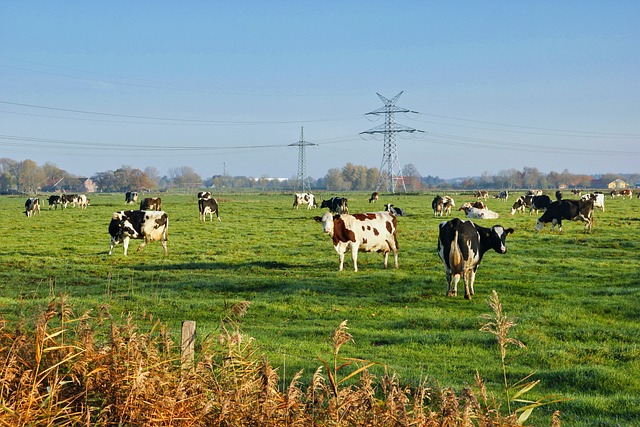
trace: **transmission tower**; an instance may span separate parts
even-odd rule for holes
[[[316,146],[317,144],[306,141],[304,139],[303,127],[301,127],[301,131],[300,140],[295,143],[289,144],[289,146],[299,146],[298,166],[298,170],[297,177],[295,185],[295,190],[302,192],[310,192],[310,186],[306,170],[306,146]]]
[[[406,193],[406,188],[398,158],[396,143],[396,133],[401,132],[407,132],[411,133],[423,131],[401,125],[395,123],[394,113],[401,113],[416,112],[394,105],[403,92],[403,90],[390,100],[378,93],[377,94],[384,104],[384,106],[378,109],[365,114],[368,115],[385,115],[385,120],[383,124],[361,133],[362,134],[382,134],[384,138],[383,156],[381,161],[380,174],[376,187],[376,191],[380,189],[385,180],[387,192],[395,193],[396,185],[400,183]]]

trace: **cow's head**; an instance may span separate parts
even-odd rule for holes
[[[491,242],[491,247],[497,252],[501,254],[505,254],[507,250],[506,247],[506,239],[507,235],[514,232],[513,228],[504,229],[501,225],[496,225],[491,228],[490,236]]]
[[[313,218],[318,222],[321,222],[323,227],[323,232],[330,235],[331,236],[333,236],[334,228],[334,217],[330,212],[326,212],[322,217],[317,216]]]
[[[113,214],[111,223],[109,229],[111,235],[115,237],[123,237],[138,238],[138,234],[127,216],[124,212],[117,212]]]

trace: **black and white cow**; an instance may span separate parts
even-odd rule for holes
[[[514,203],[511,209],[511,215],[513,215],[517,212],[521,212],[522,213],[524,212],[526,208],[530,208],[531,206],[533,196],[531,195],[526,195],[518,197]]]
[[[322,200],[320,208],[328,208],[330,212],[341,214],[348,214],[348,198],[333,197],[328,200]]]
[[[155,210],[159,211],[162,210],[162,202],[160,197],[155,197],[151,198],[145,198],[141,201],[140,206],[140,210]]]
[[[339,255],[339,271],[343,270],[345,252],[350,248],[355,271],[358,272],[357,261],[358,251],[375,252],[384,252],[384,267],[387,268],[389,251],[394,253],[394,266],[398,269],[398,244],[396,232],[397,228],[396,217],[388,212],[365,213],[352,215],[346,214],[334,215],[327,211],[322,217],[314,216],[315,220],[322,223],[323,232],[331,236],[335,250]]]
[[[295,193],[294,196],[293,208],[298,209],[300,204],[305,204],[308,206],[307,209],[317,208],[317,203],[315,197],[312,193]]]
[[[211,192],[207,191],[202,191],[197,194],[198,199],[208,199],[212,197]]]
[[[447,296],[457,296],[457,285],[462,275],[465,286],[465,298],[469,300],[474,293],[474,284],[476,273],[484,254],[491,249],[500,254],[505,254],[507,250],[505,244],[507,235],[515,231],[511,228],[506,229],[499,225],[488,228],[477,225],[470,221],[465,221],[455,218],[439,224],[438,252],[445,266],[447,285]]]
[[[57,210],[57,206],[62,204],[61,197],[58,195],[50,195],[48,199],[48,208],[49,210],[53,208]]]
[[[475,193],[475,197],[479,199],[485,199],[485,200],[489,198],[489,194],[487,190],[479,190]]]
[[[509,197],[509,193],[507,190],[503,190],[497,195],[495,197],[500,200],[507,202]]]
[[[25,203],[25,213],[27,217],[35,216],[40,214],[40,203],[38,198],[28,198]]]
[[[111,236],[111,243],[109,253],[111,255],[115,245],[122,242],[124,247],[124,254],[126,257],[130,239],[144,239],[143,243],[138,247],[137,251],[139,251],[148,243],[154,241],[160,241],[164,251],[165,257],[168,253],[167,249],[168,231],[168,219],[167,214],[163,211],[128,210],[116,212],[113,215],[108,229]]]
[[[369,198],[369,203],[375,202],[379,200],[379,193],[377,192],[373,192],[371,195],[370,200]]]
[[[434,213],[434,217],[441,216],[439,217],[443,216],[444,212],[444,198],[438,195],[436,196],[435,196],[432,202],[432,208]]]
[[[536,215],[540,210],[546,210],[549,206],[551,204],[551,200],[549,196],[545,195],[534,195],[531,199],[531,203],[529,212],[530,214],[535,211]]]
[[[125,203],[128,204],[133,204],[137,202],[138,198],[138,193],[133,191],[127,191],[125,194]]]
[[[78,202],[78,195],[76,194],[62,194],[61,197],[61,202],[63,209],[66,209],[68,204],[72,204],[74,208],[75,208]]]
[[[538,220],[536,226],[536,230],[539,231],[543,229],[545,224],[550,222],[552,231],[556,224],[562,232],[562,220],[580,220],[585,222],[585,231],[590,231],[592,227],[594,205],[593,200],[566,200],[552,202],[546,211]]]
[[[219,213],[219,209],[218,204],[215,198],[210,197],[208,198],[201,198],[198,200],[199,214],[199,220],[206,222],[206,218],[208,214],[212,222],[214,213],[220,222],[221,220]]]
[[[405,216],[405,212],[402,208],[396,207],[392,204],[391,203],[387,203],[386,205],[385,203],[385,211],[393,214],[396,216]]]
[[[582,196],[581,195],[581,200],[592,200],[594,204],[594,208],[600,208],[604,213],[605,207],[605,195],[601,192],[595,192],[593,193],[589,193]]]

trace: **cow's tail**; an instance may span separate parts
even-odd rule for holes
[[[458,240],[458,231],[456,230],[453,237],[454,237],[451,242],[451,246],[449,256],[449,265],[452,270],[458,266],[462,266],[463,262],[463,259]]]

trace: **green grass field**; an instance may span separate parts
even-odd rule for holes
[[[550,414],[558,408],[567,426],[624,426],[636,424],[640,418],[640,244],[638,240],[640,199],[606,199],[606,212],[596,211],[593,233],[584,233],[582,222],[565,222],[563,232],[535,231],[536,216],[508,214],[515,194],[507,203],[491,198],[486,204],[502,216],[497,220],[476,220],[483,225],[499,224],[516,230],[507,240],[508,254],[487,253],[478,271],[473,301],[464,300],[460,284],[457,298],[447,298],[444,269],[436,251],[438,222],[430,208],[434,194],[382,195],[377,205],[368,204],[368,193],[348,194],[350,213],[381,210],[387,201],[406,210],[408,216],[399,218],[400,269],[382,269],[382,254],[359,253],[357,274],[347,255],[343,272],[338,271],[338,255],[314,218],[321,210],[293,210],[291,194],[214,194],[219,202],[222,221],[199,222],[196,195],[162,194],[163,208],[170,216],[168,258],[157,241],[136,252],[139,241],[133,241],[125,258],[120,244],[109,257],[108,225],[113,211],[129,209],[122,194],[92,194],[89,209],[47,210],[44,195],[41,215],[31,219],[24,216],[24,197],[0,196],[1,233],[0,270],[0,315],[12,321],[28,321],[56,295],[67,294],[77,314],[89,311],[95,315],[106,305],[114,316],[132,313],[136,319],[151,315],[168,324],[178,340],[182,320],[196,320],[200,338],[216,330],[231,305],[244,300],[252,303],[241,324],[244,332],[255,339],[260,350],[277,367],[284,383],[302,368],[307,380],[322,361],[331,358],[330,334],[346,318],[355,342],[342,348],[341,355],[377,362],[398,374],[402,382],[414,385],[426,377],[431,383],[460,389],[473,383],[476,369],[498,397],[503,391],[499,349],[493,336],[479,331],[483,314],[491,311],[485,300],[496,289],[507,315],[518,318],[511,335],[526,344],[526,349],[509,348],[506,371],[511,384],[531,373],[541,382],[527,397],[559,396],[569,400],[537,409],[529,423],[548,426]],[[452,192],[458,206],[473,197]]]

